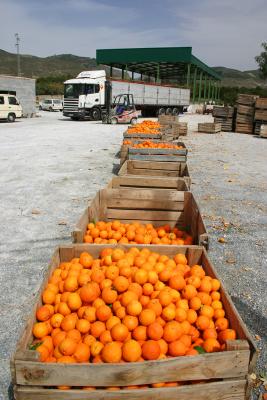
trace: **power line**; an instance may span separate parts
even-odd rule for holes
[[[21,72],[20,59],[20,38],[18,33],[15,33],[16,42],[15,45],[17,49],[17,76],[21,76]]]

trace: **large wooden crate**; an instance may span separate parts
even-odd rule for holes
[[[254,370],[256,355],[255,346],[248,330],[240,317],[223,285],[220,290],[222,302],[231,326],[237,332],[238,340],[227,342],[226,351],[215,353],[210,353],[151,361],[131,363],[105,364],[91,364],[87,363],[73,364],[41,363],[38,358],[38,352],[29,349],[33,339],[32,334],[32,328],[36,320],[35,316],[37,308],[42,304],[41,295],[53,271],[62,262],[66,262],[86,251],[90,252],[94,258],[98,256],[105,245],[67,245],[58,247],[53,255],[44,277],[43,283],[36,297],[35,303],[11,362],[12,382],[13,380],[15,400],[102,400],[106,399],[119,400],[171,400],[175,399],[192,400],[242,400],[249,397],[250,387],[247,381],[247,374]],[[150,246],[151,250],[171,257],[179,252],[187,256],[189,265],[201,264],[210,277],[219,278],[203,247],[194,246]],[[177,381],[184,383],[180,386],[161,388],[122,389],[129,385],[148,385],[153,383]],[[120,386],[122,390],[112,392],[104,390],[108,386]],[[85,386],[93,386],[99,389],[92,391],[81,390]],[[72,386],[70,390],[60,390],[56,388],[63,385]]]
[[[124,223],[128,223],[138,221],[145,224],[150,223],[156,226],[160,226],[168,224],[172,227],[176,227],[186,229],[193,238],[194,243],[208,247],[208,235],[197,203],[192,193],[167,190],[164,191],[155,189],[141,189],[133,191],[132,189],[102,189],[96,195],[89,206],[86,209],[79,220],[72,234],[74,242],[81,243],[84,241],[84,236],[87,230],[87,225],[93,221],[108,221],[119,220]]]
[[[140,148],[128,147],[128,159],[131,160],[156,161],[160,161],[164,162],[166,161],[187,162],[187,148],[183,142],[177,142],[176,144],[183,147],[182,149],[162,148]]]
[[[199,123],[198,126],[198,132],[209,133],[213,134],[221,132],[221,124],[219,123]]]
[[[121,144],[120,155],[120,165],[121,165],[127,160],[128,156],[128,150],[130,146],[130,144],[125,144],[123,143],[129,140],[133,143],[141,143],[148,140],[156,143],[160,143],[161,141],[161,139],[151,138],[153,139],[148,138],[148,139],[137,137],[139,138],[124,139],[122,146]]]
[[[177,178],[182,178],[190,189],[191,180],[187,164],[179,162],[168,162],[148,161],[126,160],[121,167],[118,173],[119,176],[149,176],[150,178],[155,177],[159,177],[163,179],[170,178],[170,177]]]

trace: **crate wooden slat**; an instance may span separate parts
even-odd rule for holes
[[[258,109],[265,109],[266,111],[267,107],[267,98],[258,98],[256,99],[255,108]]]
[[[255,95],[243,94],[239,94],[236,103],[237,101],[237,104],[245,105],[250,106],[254,106],[259,96]]]
[[[168,161],[187,162],[187,151],[186,147],[183,142],[177,142],[176,144],[183,147],[182,149],[162,148],[140,148],[128,147],[128,159],[130,160],[163,161]]]
[[[246,381],[241,379],[239,380],[220,381],[201,384],[187,385],[183,386],[154,389],[149,388],[147,389],[110,391],[102,390],[87,391],[79,389],[64,390],[52,389],[35,386],[34,387],[16,386],[14,391],[16,396],[16,400],[102,400],[172,400],[176,399],[189,400],[244,400],[244,389],[246,385]]]
[[[198,126],[198,132],[209,133],[214,134],[220,132],[221,132],[221,124],[219,123],[199,123]]]
[[[118,173],[118,176],[140,176],[158,177],[165,178],[169,177],[182,178],[186,183],[189,188],[191,184],[191,180],[187,164],[178,162],[164,162],[148,161],[130,160],[126,160],[124,164],[121,167]]]
[[[168,223],[172,227],[187,228],[193,237],[194,243],[203,245],[208,247],[208,235],[196,200],[191,192],[183,192],[168,190],[163,191],[156,189],[141,189],[134,191],[131,189],[102,189],[97,194],[89,206],[84,212],[78,222],[72,234],[74,243],[83,243],[85,233],[86,233],[88,222],[101,220],[110,221],[118,219],[122,222],[127,223],[135,221],[139,221],[142,223],[152,223],[157,227]]]
[[[107,188],[112,189],[125,188],[140,189],[158,189],[165,190],[165,189],[169,190],[188,191],[189,189],[187,184],[183,178],[167,177],[164,178],[160,177],[142,176],[126,175],[124,176],[120,176],[112,178],[110,182],[108,183]]]
[[[40,400],[67,400],[92,398],[96,400],[105,399],[156,399],[161,400],[172,399],[174,395],[181,395],[183,399],[208,399],[217,400],[244,399],[246,390],[246,375],[254,369],[256,355],[254,342],[246,327],[235,308],[223,285],[220,290],[222,302],[231,327],[236,330],[239,340],[227,342],[226,351],[217,353],[208,353],[195,356],[170,358],[161,360],[145,362],[114,364],[70,364],[44,363],[38,362],[38,352],[28,349],[33,340],[32,333],[32,326],[36,320],[35,315],[37,307],[41,305],[41,294],[55,268],[62,262],[66,262],[79,255],[84,251],[88,251],[93,257],[97,257],[106,245],[97,245],[93,246],[81,244],[72,245],[70,244],[57,248],[46,271],[43,283],[36,297],[36,301],[12,360],[13,380],[15,387],[15,396],[17,400]],[[149,246],[150,250],[173,257],[178,252],[187,255],[189,265],[198,264],[202,265],[207,274],[214,278],[219,278],[203,247],[195,246]],[[50,388],[54,386],[65,385],[74,387],[93,386],[99,387],[112,386],[121,386],[149,384],[169,381],[180,381],[186,383],[182,386],[172,388],[152,389],[144,389],[136,391],[126,391],[106,392],[99,390],[92,392],[79,391],[74,389],[65,391]],[[196,380],[206,381],[196,385],[189,385]],[[120,245],[120,249],[129,247]],[[142,248],[147,246],[138,245],[137,247]]]
[[[180,122],[179,117],[180,116],[164,115],[160,115],[158,118],[158,122],[162,125],[171,125],[169,124]]]
[[[244,133],[251,134],[253,131],[253,123],[246,123],[248,124],[244,123],[245,124],[240,123],[236,123],[236,132],[240,133]]]
[[[258,120],[262,121],[267,122],[267,109],[256,109],[254,117],[254,120]]]

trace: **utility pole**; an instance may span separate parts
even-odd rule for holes
[[[20,43],[20,38],[18,33],[15,33],[16,42],[15,45],[17,49],[17,76],[21,76],[20,59],[20,47],[19,49]]]

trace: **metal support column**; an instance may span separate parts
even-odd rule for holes
[[[217,96],[218,88],[216,80],[215,83],[215,97],[214,95],[215,99],[215,103],[217,103]]]
[[[132,71],[132,80],[134,80],[134,71]]]
[[[156,79],[156,83],[159,83],[160,81],[160,65],[158,62],[157,67],[157,72]]]
[[[196,88],[197,72],[197,67],[195,67],[194,75],[193,88],[193,102],[195,102],[196,94]]]
[[[212,82],[212,92],[211,97],[212,103],[214,101],[215,89],[215,85],[213,80]]]
[[[187,66],[187,88],[190,88],[191,79],[189,78],[191,78],[190,73],[191,69],[191,65],[190,62]]]
[[[211,99],[211,80],[209,76],[208,87],[208,101],[212,100]]]
[[[205,73],[204,88],[204,102],[206,102],[207,98],[206,99],[207,89],[207,76]]]
[[[202,90],[202,80],[203,72],[201,70],[200,74],[199,85],[198,102],[200,103],[201,102]]]
[[[113,68],[114,67],[110,66],[110,77],[114,76],[113,75]]]
[[[121,78],[124,79],[124,71],[125,71],[123,67],[122,72]]]

